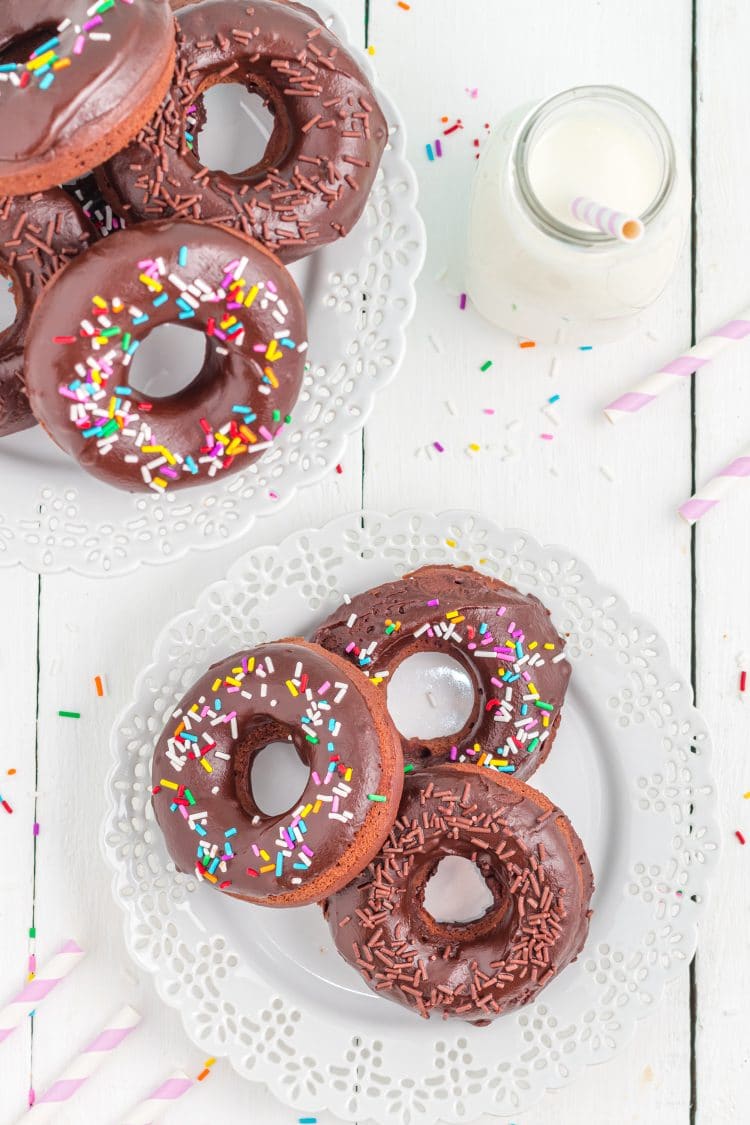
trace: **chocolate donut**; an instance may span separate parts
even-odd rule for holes
[[[32,193],[83,175],[130,141],[155,112],[169,85],[173,69],[175,49],[174,23],[168,0],[3,0],[0,22],[0,192],[11,194]]]
[[[228,229],[183,221],[146,224],[110,235],[55,277],[36,306],[29,331],[26,355],[26,380],[33,412],[55,441],[89,472],[111,484],[133,491],[151,489],[159,493],[204,482],[217,474],[240,471],[271,445],[289,417],[303,381],[306,320],[301,296],[290,274],[267,250]],[[206,359],[194,381],[180,392],[161,398],[141,393],[130,381],[130,362],[140,344],[157,326],[173,322],[206,334]]]
[[[128,221],[179,215],[231,225],[264,243],[288,263],[348,233],[363,212],[387,139],[387,125],[363,72],[338,40],[308,8],[278,0],[205,0],[177,11],[178,39],[176,71],[170,93],[145,130],[97,173],[107,195]],[[193,149],[195,134],[188,119],[206,90],[219,83],[236,82],[263,96],[274,113],[275,125],[264,155],[256,166],[236,175],[203,167]]]
[[[16,304],[16,317],[13,324],[0,333],[0,437],[34,426],[35,422],[26,393],[24,377],[24,349],[31,312],[38,297],[49,280],[69,261],[84,249],[95,236],[94,230],[77,204],[62,190],[55,189],[29,196],[0,197],[0,275],[9,279]]]
[[[446,652],[464,667],[474,687],[474,706],[462,730],[439,739],[402,738],[405,761],[423,765],[428,760],[473,761],[524,780],[547,758],[560,721],[560,712],[570,676],[570,666],[563,656],[563,642],[553,627],[548,610],[536,599],[468,567],[428,566],[357,596],[330,615],[317,630],[314,640],[326,649],[346,656],[386,691],[388,679],[403,660],[419,651]]]
[[[304,641],[292,639],[257,646],[216,663],[185,695],[157,743],[152,766],[154,812],[177,869],[192,872],[231,896],[271,907],[303,905],[319,901],[344,885],[367,865],[382,845],[395,820],[403,783],[403,765],[398,738],[377,691],[340,659]],[[271,742],[289,740],[311,771],[305,790],[293,807],[280,815],[267,815],[256,805],[250,781],[254,755]]]
[[[353,883],[327,900],[323,908],[336,946],[347,962],[358,969],[371,989],[427,1017],[433,1012],[482,1025],[527,1003],[579,954],[588,933],[593,876],[584,847],[565,815],[544,796],[520,782],[474,766],[442,765],[408,776],[397,821],[381,852]],[[424,906],[426,884],[443,858],[458,855],[476,864],[494,900],[486,914],[468,923],[437,922]]]

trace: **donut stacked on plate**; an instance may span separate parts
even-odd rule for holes
[[[166,493],[243,469],[270,448],[291,419],[304,375],[307,329],[303,299],[286,265],[347,234],[363,213],[387,140],[387,125],[366,77],[353,57],[311,9],[285,0],[207,0],[189,5],[159,0],[69,0],[51,11],[49,0],[5,0],[0,15],[0,273],[10,281],[17,308],[15,323],[0,335],[0,437],[40,424],[57,445],[94,476],[121,489]],[[219,83],[234,83],[263,97],[275,121],[264,154],[255,166],[235,175],[203,166],[198,155],[206,90]],[[131,378],[132,359],[147,336],[163,324],[178,324],[204,334],[207,349],[201,371],[184,390],[162,398],[144,393]]]
[[[430,566],[349,599],[320,625],[312,640],[288,639],[244,650],[214,664],[177,705],[157,743],[152,766],[153,809],[175,865],[224,893],[260,905],[279,908],[321,902],[337,949],[372,989],[426,1017],[435,1013],[483,1024],[528,1002],[581,951],[588,931],[594,877],[582,843],[562,810],[522,781],[548,756],[556,734],[571,670],[545,607],[536,599],[469,568]],[[387,685],[396,667],[411,654],[429,651],[459,660],[474,687],[474,704],[464,728],[452,737],[431,742],[401,738],[388,712]],[[428,884],[448,856],[473,862],[486,884],[492,903],[482,915],[465,922],[437,921],[424,903]],[[310,773],[303,793],[292,807],[277,815],[266,814],[253,793],[252,766],[261,749],[288,741]]]

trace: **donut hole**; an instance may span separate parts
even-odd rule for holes
[[[57,35],[57,27],[62,18],[58,21],[41,23],[29,30],[12,37],[9,41],[0,46],[0,65],[8,65],[14,63],[26,63],[35,51]]]
[[[179,394],[196,381],[204,369],[210,344],[203,333],[186,326],[168,323],[157,327],[143,339],[130,367],[129,384],[136,393],[152,399],[164,399]]]
[[[390,716],[402,737],[434,740],[448,737],[463,731],[471,716],[475,705],[475,692],[474,683],[463,665],[453,658],[439,651],[415,652],[407,657],[397,666],[388,679],[387,700]]]
[[[470,860],[461,856],[446,856],[439,863],[425,885],[423,907],[437,924],[464,925],[482,919],[495,903],[495,899],[479,867]]]
[[[249,776],[249,786],[253,803],[263,816],[277,816],[290,810],[297,806],[309,782],[311,769],[301,759],[293,741],[289,740],[271,742],[254,753]]]
[[[205,123],[200,130],[200,160],[203,165],[212,170],[220,170],[230,174],[242,173],[260,164],[267,150],[275,122],[273,111],[262,95],[235,83],[221,83],[210,88],[202,95]]]
[[[17,317],[18,310],[13,279],[0,273],[0,334],[2,334],[14,325]]]

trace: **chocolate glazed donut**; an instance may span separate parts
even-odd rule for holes
[[[403,765],[398,737],[383,707],[379,693],[343,661],[306,642],[294,639],[260,645],[217,662],[191,689],[172,715],[157,745],[152,766],[154,810],[172,859],[181,871],[196,871],[199,877],[229,895],[266,906],[283,907],[315,903],[345,884],[374,857],[394,823],[403,784]],[[280,815],[267,815],[256,805],[250,773],[255,754],[270,743],[288,739],[311,771],[305,790],[293,807]]]
[[[104,192],[127,221],[179,215],[235,226],[272,249],[288,263],[348,233],[363,211],[386,143],[388,128],[364,74],[338,40],[308,8],[278,0],[258,0],[247,4],[229,0],[204,0],[176,12],[179,30],[176,68],[172,88],[160,109],[135,141],[109,161],[98,173]],[[221,82],[235,82],[263,96],[275,116],[274,127],[265,154],[255,167],[236,175],[203,167],[193,149],[195,134],[188,119],[206,90]]]
[[[429,566],[359,595],[330,615],[317,630],[314,640],[328,650],[346,656],[383,690],[399,664],[414,653],[434,650],[451,656],[464,667],[474,687],[474,706],[462,730],[452,735],[432,740],[402,738],[405,761],[419,765],[445,760],[472,761],[524,780],[547,758],[559,724],[561,708],[570,676],[570,666],[563,656],[563,642],[552,625],[548,611],[537,599],[467,567]]]
[[[110,235],[55,277],[34,310],[26,350],[26,379],[32,410],[51,437],[87,471],[113,485],[133,491],[149,489],[159,493],[205,482],[219,473],[238,472],[268,449],[291,419],[304,374],[306,319],[302,298],[290,274],[267,249],[224,227],[181,221],[142,224]],[[206,357],[200,372],[186,388],[163,398],[141,392],[130,380],[131,361],[141,343],[154,329],[167,322],[182,325],[205,335]]]
[[[583,845],[565,815],[543,795],[517,781],[474,766],[443,765],[408,776],[397,821],[380,854],[354,882],[326,901],[324,909],[335,944],[346,961],[358,969],[371,989],[427,1018],[433,1012],[482,1025],[527,1003],[579,954],[588,933],[593,876]],[[424,907],[425,887],[441,860],[449,856],[463,857],[477,865],[492,895],[493,903],[482,917],[464,924],[437,922]]]
[[[167,0],[3,0],[0,12],[0,192],[19,194],[42,190],[85,174],[131,140],[156,110],[170,84],[175,50],[173,17]]]
[[[61,189],[54,189],[32,196],[0,197],[0,275],[9,279],[16,304],[15,322],[0,334],[0,437],[34,426],[36,422],[29,405],[24,378],[24,349],[31,312],[38,297],[49,280],[94,239],[96,233],[79,206]]]

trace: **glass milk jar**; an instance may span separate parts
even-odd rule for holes
[[[474,305],[490,321],[518,335],[544,343],[591,344],[617,339],[632,330],[663,290],[674,269],[688,225],[691,193],[688,163],[677,155],[667,128],[653,109],[630,92],[614,87],[590,86],[567,90],[531,110],[523,107],[495,128],[479,162],[472,191],[466,285]],[[572,215],[573,200],[582,196],[640,219],[644,227],[643,237],[630,243],[587,225]]]

